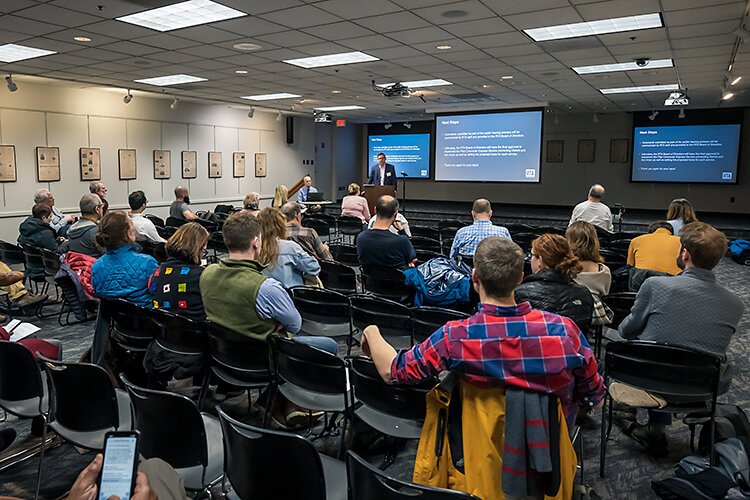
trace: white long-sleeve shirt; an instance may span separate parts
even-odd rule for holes
[[[141,214],[130,214],[130,217],[133,223],[136,233],[136,241],[149,241],[153,243],[161,243],[166,241],[159,235],[153,222]]]

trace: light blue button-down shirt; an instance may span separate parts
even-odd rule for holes
[[[453,241],[450,253],[450,258],[456,258],[458,255],[473,256],[479,243],[484,239],[488,237],[495,236],[503,237],[512,240],[511,235],[505,227],[493,225],[490,220],[475,220],[471,226],[464,227],[458,230]]]

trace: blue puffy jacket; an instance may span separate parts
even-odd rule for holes
[[[128,244],[107,252],[92,265],[92,284],[94,292],[98,297],[109,298],[121,298],[140,306],[150,308],[154,305],[148,291],[148,279],[158,267],[157,261],[151,256],[139,253],[135,247]]]

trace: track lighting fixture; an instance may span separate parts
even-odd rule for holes
[[[14,92],[18,89],[17,85],[12,79],[12,75],[9,74],[9,75],[5,77],[5,82],[6,80],[7,87],[10,92]]]
[[[654,121],[659,113],[660,112],[656,110],[652,110],[652,113],[648,116],[649,120]]]
[[[127,95],[123,97],[123,101],[125,104],[129,104],[132,100],[133,99],[133,95],[131,93],[130,89],[128,89],[127,94]]]
[[[403,126],[408,129],[411,129],[412,125],[410,122],[406,122],[402,124],[404,125]]]
[[[170,105],[170,108],[173,110],[177,108],[179,104],[179,99],[176,97],[175,97]]]
[[[247,114],[247,117],[251,119],[254,117],[255,109],[254,107],[251,107]]]
[[[387,130],[391,128],[392,126],[392,124],[390,123],[386,123],[384,126],[385,129]]]
[[[680,119],[684,119],[685,117],[685,112],[684,108],[681,108],[679,112],[678,117]]]
[[[281,110],[279,110],[276,119],[277,121],[281,121],[283,117]]]

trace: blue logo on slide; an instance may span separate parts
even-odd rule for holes
[[[731,180],[732,178],[732,172],[724,171],[726,172],[722,172],[722,179],[725,180]]]

